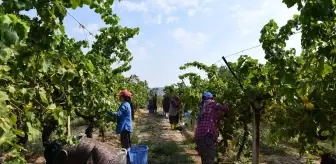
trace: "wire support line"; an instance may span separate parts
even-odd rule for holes
[[[258,45],[245,49],[242,50],[231,54],[226,56],[225,57],[225,58],[228,57],[240,54],[240,53],[253,49],[257,48],[261,46],[261,45],[262,44]],[[221,59],[220,59],[213,64],[211,65],[215,65],[219,62],[223,60]]]
[[[68,13],[70,17],[71,16],[80,26],[80,28],[82,28],[86,30],[91,36],[94,36],[93,33],[88,30],[83,24],[78,21],[79,20],[75,18],[70,12],[66,11],[67,13],[67,15]]]
[[[249,50],[257,48],[263,45],[261,44],[248,48],[244,49],[234,53],[230,54],[226,56],[224,56],[225,58],[236,55]],[[298,34],[302,32],[300,31],[296,31],[298,32],[294,32],[292,35],[292,36]],[[214,64],[216,64],[220,61],[223,59],[221,59]]]
[[[257,48],[261,46],[261,44],[245,49],[242,50],[231,54],[224,57],[228,57],[236,55],[246,51],[251,50]]]

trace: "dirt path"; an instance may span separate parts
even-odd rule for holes
[[[151,164],[200,164],[201,162],[199,157],[194,149],[195,145],[188,139],[179,131],[175,130],[171,130],[168,120],[161,114],[148,114],[148,111],[142,110],[138,110],[137,117],[135,122],[136,126],[135,130],[133,134],[133,143],[144,144],[149,146],[149,150],[148,163]],[[160,109],[158,113],[162,112]]]

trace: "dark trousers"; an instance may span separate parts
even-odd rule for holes
[[[127,131],[125,131],[120,134],[120,139],[122,148],[129,149],[127,148],[131,147],[131,133]]]
[[[125,148],[126,150],[131,147],[132,143],[131,142],[131,133],[128,131],[123,131],[120,135],[120,139],[122,148]],[[131,163],[130,162],[129,156],[127,154],[127,164]]]
[[[163,110],[165,113],[169,113],[169,107],[164,107]]]
[[[196,142],[196,149],[199,155],[201,156],[202,164],[214,164],[216,155],[217,144],[215,143],[212,135],[210,134],[208,134],[201,139],[197,139]]]
[[[178,114],[175,116],[169,116],[169,120],[170,124],[178,124],[179,122],[179,115]]]

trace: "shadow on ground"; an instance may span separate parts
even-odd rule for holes
[[[165,119],[163,115],[158,114],[156,115],[145,113],[145,111],[139,111],[139,116],[136,120],[136,127],[133,133],[132,138],[134,144],[145,145],[149,146],[148,159],[148,164],[192,164],[197,163],[194,158],[198,155],[191,150],[193,146],[187,138],[185,138],[181,132],[176,130],[171,130],[167,119]]]
[[[138,144],[143,144],[149,146],[148,163],[151,164],[193,164],[194,162],[190,156],[189,154],[186,154],[184,148],[173,141],[168,141],[160,143],[155,143],[150,141],[146,141]]]

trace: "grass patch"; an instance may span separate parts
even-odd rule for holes
[[[182,131],[183,136],[184,134],[185,140],[182,142],[183,146],[184,147],[188,149],[195,150],[196,146],[195,142],[192,136],[186,131]]]
[[[135,130],[132,132],[131,141],[132,139],[132,144],[138,144],[139,140],[139,139]]]
[[[191,157],[187,154],[184,153],[184,148],[176,143],[172,141],[163,142],[159,143],[154,143],[149,141],[147,142],[139,143],[142,145],[146,145],[149,147],[148,162],[148,163],[155,164],[193,164],[194,162]]]

